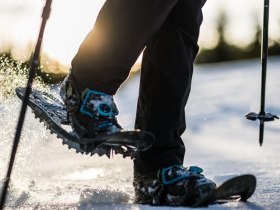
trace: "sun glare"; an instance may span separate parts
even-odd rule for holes
[[[89,31],[91,30],[94,24],[97,15],[104,2],[103,0],[94,0],[96,1],[89,0],[79,1],[70,0],[66,1],[55,1],[52,7],[52,11],[50,19],[46,29],[45,39],[44,40],[44,50],[52,56],[58,59],[62,63],[69,64],[72,58],[75,54],[80,44]]]
[[[70,64],[72,58],[75,54],[81,42],[93,26],[98,13],[104,2],[104,0],[86,0],[80,1],[74,0],[60,1],[53,1],[50,17],[47,23],[44,35],[42,50],[51,57],[54,58],[63,64]],[[36,42],[40,27],[42,10],[45,3],[45,1],[22,0],[20,3],[12,3],[14,0],[9,4],[3,4],[0,15],[1,20],[0,24],[1,30],[1,45],[5,44],[8,46],[0,46],[2,49],[11,46],[16,57],[23,59],[29,56],[27,52],[31,46]],[[2,11],[6,10],[6,14],[2,13]]]
[[[93,26],[99,11],[106,0],[58,0],[52,2],[52,11],[46,27],[42,49],[50,57],[65,65],[69,65],[79,46],[84,38]],[[212,48],[216,46],[218,40],[217,35],[217,25],[219,12],[222,10],[226,12],[228,19],[226,34],[226,39],[231,43],[239,45],[247,45],[255,34],[255,25],[251,18],[257,18],[261,23],[263,8],[263,4],[261,0],[225,0],[216,0],[214,1],[208,1],[203,8],[204,16],[204,21],[202,25],[200,38],[199,41],[201,46],[205,48]],[[45,0],[20,0],[10,0],[8,1],[0,1],[0,50],[4,50],[9,47],[12,48],[12,52],[17,58],[24,59],[30,56],[30,50],[32,50],[37,39],[41,21],[41,15]],[[279,15],[280,3],[277,1],[272,1],[270,15],[270,36],[275,39],[279,39]],[[140,62],[141,57],[136,62]]]

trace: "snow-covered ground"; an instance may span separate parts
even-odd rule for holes
[[[204,174],[220,183],[226,178],[232,175],[250,173],[256,175],[258,182],[256,191],[248,203],[234,203],[210,206],[209,209],[244,209],[249,210],[280,209],[280,121],[266,122],[264,144],[261,148],[258,143],[258,122],[252,122],[245,119],[245,114],[252,111],[259,112],[260,86],[260,64],[258,60],[195,66],[192,91],[186,110],[188,128],[183,136],[187,149],[185,160],[185,165],[198,165],[204,168]],[[132,161],[116,156],[110,160],[104,157],[94,157],[80,155],[62,145],[60,141],[46,131],[43,126],[35,119],[29,110],[27,115],[14,169],[12,176],[8,204],[10,209],[103,209],[125,209],[130,210],[163,209],[186,209],[188,208],[155,207],[133,204],[132,169]],[[5,175],[20,106],[20,101],[15,97],[0,100],[0,133],[1,137],[0,146],[0,178],[3,179]],[[133,128],[138,87],[139,83],[139,76],[135,76],[123,86],[116,97],[120,111],[120,122],[127,128]],[[280,101],[279,97],[280,85],[280,57],[269,59],[267,83],[267,103],[266,111],[280,115]]]

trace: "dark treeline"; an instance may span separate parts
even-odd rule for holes
[[[218,62],[236,60],[254,58],[260,57],[261,53],[261,49],[262,29],[260,25],[256,21],[255,32],[255,36],[251,43],[244,47],[239,47],[228,43],[225,38],[225,28],[228,23],[225,13],[221,12],[220,16],[218,19],[218,44],[212,49],[204,49],[203,45],[196,59],[197,64]],[[43,53],[40,67],[37,72],[37,77],[40,77],[44,83],[51,84],[56,84],[62,81],[65,76],[67,71],[65,69],[59,62],[49,58]],[[279,40],[269,40],[269,55],[280,55],[280,37]],[[0,51],[0,57],[4,56],[10,60],[11,64],[14,62],[17,63],[13,58],[10,50],[1,53],[1,48]],[[22,68],[25,69],[29,69],[30,58],[29,60],[21,62]],[[17,71],[17,68],[14,69]],[[45,64],[48,63],[48,65]]]
[[[200,64],[203,63],[209,63],[227,61],[245,59],[256,58],[261,56],[262,29],[260,25],[256,21],[255,25],[255,37],[248,46],[244,47],[238,47],[230,44],[226,42],[225,35],[225,28],[227,24],[227,19],[226,15],[222,12],[218,20],[218,43],[216,47],[212,49],[201,49],[196,59],[196,63]],[[269,47],[268,51],[269,55],[280,55],[280,37],[279,40],[269,40]]]

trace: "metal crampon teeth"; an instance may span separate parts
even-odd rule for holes
[[[43,123],[47,130],[49,130],[51,134],[54,134],[57,138],[62,139],[62,143],[63,145],[67,145],[69,149],[73,149],[75,150],[77,154],[83,154],[92,156],[96,154],[99,156],[103,156],[105,155],[109,158],[113,157],[114,154],[123,156],[123,158],[129,157],[132,159],[136,158],[135,157],[135,153],[137,152],[137,149],[133,147],[124,145],[116,144],[109,144],[105,142],[97,145],[91,144],[84,144],[82,145],[77,142],[76,142],[69,140],[64,136],[56,131],[53,127],[53,125],[48,122],[44,119],[45,117],[42,112],[38,109],[33,110],[32,108],[31,110],[34,114],[35,119],[37,119],[42,123]],[[68,125],[69,125],[69,122],[64,123]]]
[[[94,144],[80,144],[69,140],[62,135],[58,133],[45,121],[39,117],[34,117],[44,124],[45,128],[49,130],[51,134],[54,134],[57,138],[62,139],[62,145],[67,145],[69,150],[74,149],[75,150],[77,154],[88,155],[92,156],[96,154],[101,157],[105,155],[110,159],[114,154],[118,155],[119,154],[123,156],[123,158],[129,157],[134,160],[136,150],[135,148],[119,145],[111,145],[105,144],[107,145],[100,144],[97,146],[92,145]]]

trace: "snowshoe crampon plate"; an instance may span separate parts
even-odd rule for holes
[[[195,203],[192,207],[196,207],[207,206],[211,204],[218,204],[241,200],[242,201],[247,201],[247,199],[251,197],[255,190],[256,186],[256,177],[250,174],[246,174],[244,175],[237,176],[228,180],[221,185],[212,192],[205,197]]]
[[[49,93],[33,89],[29,98],[28,105],[32,110],[36,117],[42,122],[44,122],[45,126],[49,129],[51,133],[55,133],[57,137],[62,139],[62,143],[68,145],[69,149],[71,148],[75,149],[77,153],[93,154],[97,154],[101,156],[105,154],[109,157],[114,153],[117,154],[122,154],[124,158],[128,156],[133,158],[137,152],[146,150],[151,147],[155,137],[149,132],[137,130],[127,131],[123,131],[111,134],[101,134],[92,139],[90,138],[79,138],[71,129],[70,123],[67,119],[67,113],[66,108],[60,99]],[[19,98],[23,100],[26,88],[18,87],[20,88],[16,88],[16,93]]]

